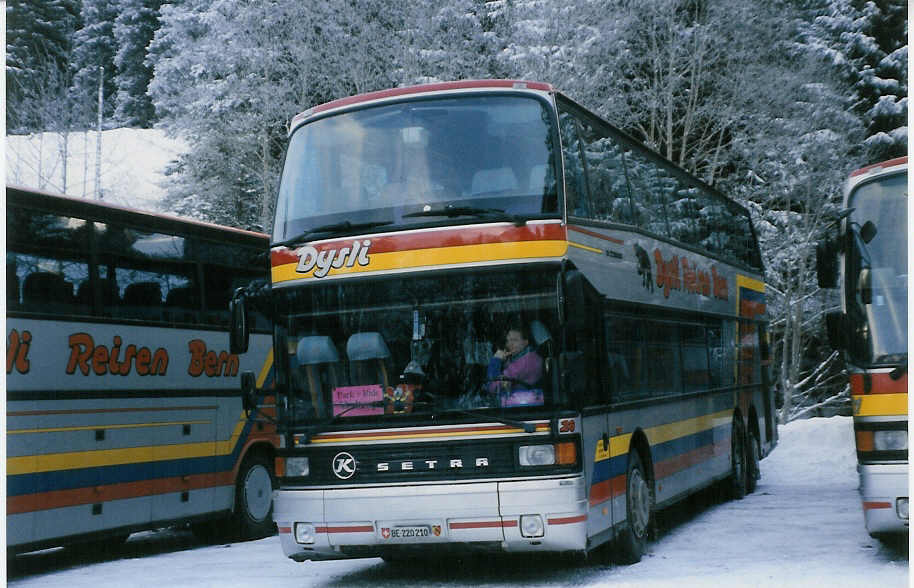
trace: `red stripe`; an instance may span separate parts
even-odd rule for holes
[[[907,157],[903,156],[898,158],[875,164],[859,169],[851,173],[849,177],[852,177],[866,173],[874,169],[881,168],[887,168],[899,165],[907,164]]]
[[[599,504],[624,493],[626,484],[626,475],[622,474],[609,480],[603,481],[591,486],[589,503],[591,507]]]
[[[872,509],[887,509],[892,507],[891,503],[887,502],[871,502],[863,501],[863,507],[864,511]]]
[[[472,522],[457,522],[449,523],[449,528],[454,529],[490,528],[503,527],[516,527],[519,523],[515,520],[508,520],[504,521],[494,521]]]
[[[587,514],[569,517],[563,517],[552,519],[548,519],[547,523],[551,525],[571,524],[574,523],[582,522],[587,520]]]
[[[232,472],[223,472],[107,485],[16,496],[7,498],[7,514],[15,514],[80,505],[184,491],[195,490],[219,486],[230,486],[234,484]]]
[[[850,375],[851,395],[878,394],[890,394],[907,393],[907,375],[906,371],[898,380],[893,380],[888,372],[867,374],[855,373]],[[867,375],[870,379],[870,390],[867,392],[864,385]]]
[[[289,527],[278,527],[278,532],[281,533],[287,533],[291,534],[293,528]]]
[[[730,438],[728,437],[710,445],[706,445],[655,464],[654,471],[657,480],[661,479],[688,468],[715,456],[724,454],[730,446]]]
[[[431,231],[421,231],[372,237],[369,253],[374,254],[458,246],[545,240],[564,240],[568,237],[565,229],[558,223],[524,225],[523,227],[507,226],[490,226],[450,228]],[[292,249],[277,249],[272,252],[271,259],[272,267],[298,262],[299,258]],[[343,238],[312,245],[318,251],[352,246],[353,238]]]
[[[336,526],[316,527],[315,532],[318,533],[363,533],[367,532],[369,533],[374,532],[374,527],[371,525],[363,525],[361,526]]]
[[[366,93],[340,99],[319,105],[310,110],[308,114],[314,114],[341,107],[369,101],[420,93],[463,89],[486,88],[513,88],[515,84],[523,84],[530,89],[545,91],[550,91],[553,87],[547,83],[500,79],[498,80],[471,80],[435,83],[396,88]]]
[[[577,226],[569,225],[567,229],[577,232],[590,236],[601,239],[606,240],[619,245],[624,245],[624,241],[616,238],[593,231],[588,230]]]

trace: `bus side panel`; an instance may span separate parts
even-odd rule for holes
[[[7,433],[7,536],[10,547],[123,527],[137,528],[193,516],[230,511],[234,504],[234,475],[253,426],[241,409],[238,374],[245,369],[266,375],[268,368],[269,336],[253,336],[250,353],[238,358],[228,357],[226,333],[135,327],[126,332],[123,327],[85,323],[65,323],[12,318],[7,329],[29,334],[32,343],[25,362],[13,368],[8,378]],[[276,431],[258,430],[256,436],[272,443]],[[157,373],[151,368],[158,353]],[[95,351],[106,341],[105,352]]]
[[[605,411],[598,414],[583,416],[582,449],[586,486],[588,490],[588,513],[587,534],[588,538],[596,537],[611,528],[613,520],[612,505],[612,497],[618,481],[618,474],[615,470],[616,463],[610,459],[609,448],[603,446],[603,437],[607,432],[607,417]]]
[[[730,432],[733,410],[733,392],[723,391],[709,394],[698,399],[691,397],[680,401],[672,400],[654,406],[619,411],[610,414],[610,429],[622,433],[614,436],[611,445],[614,456],[627,461],[632,433],[640,429],[645,435],[650,446],[651,471],[647,473],[653,477],[656,503],[662,506],[725,475],[729,469],[730,457]],[[625,521],[624,493],[613,506],[617,514],[615,524]]]

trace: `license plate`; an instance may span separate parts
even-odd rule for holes
[[[433,540],[441,536],[441,525],[381,525],[379,528],[379,534],[382,540],[389,541],[418,541]]]

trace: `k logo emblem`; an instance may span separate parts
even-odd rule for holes
[[[344,480],[351,478],[356,473],[356,462],[354,457],[350,454],[346,452],[340,452],[333,457],[332,464],[332,469],[335,476]]]

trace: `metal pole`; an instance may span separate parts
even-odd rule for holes
[[[103,79],[104,71],[103,66],[99,66],[98,104],[97,121],[97,135],[96,150],[95,173],[95,195],[97,200],[102,200],[100,175],[101,161],[102,126],[103,110]]]

